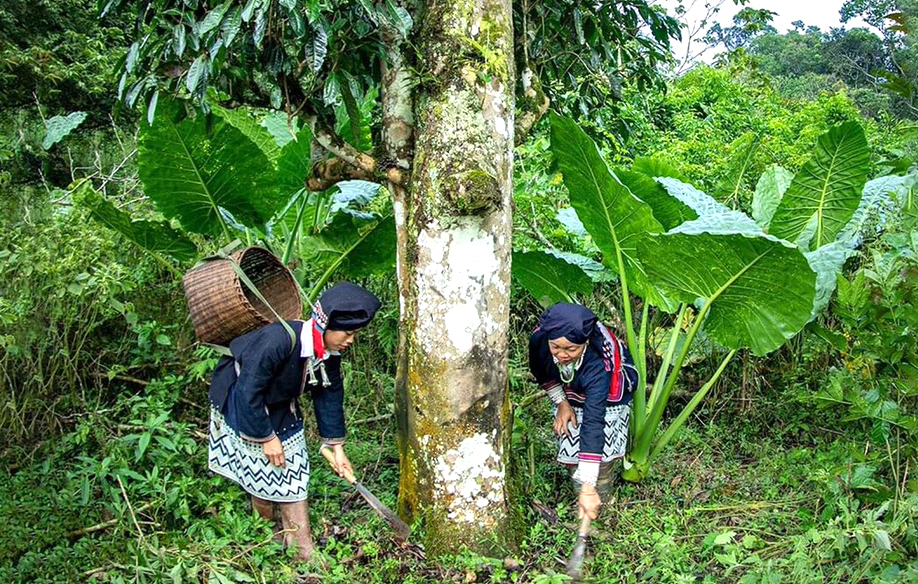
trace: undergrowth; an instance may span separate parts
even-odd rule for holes
[[[378,516],[320,460],[313,463],[310,485],[310,512],[322,561],[297,565],[272,537],[271,526],[252,512],[242,489],[206,470],[206,417],[203,374],[213,361],[202,360],[183,374],[157,379],[140,388],[120,387],[114,401],[76,417],[64,435],[49,437],[36,449],[10,447],[2,457],[0,491],[0,581],[12,583],[79,582],[527,582],[565,582],[564,563],[575,538],[574,491],[566,472],[553,462],[547,405],[537,400],[515,411],[512,473],[522,480],[514,503],[525,520],[525,536],[519,546],[494,559],[468,553],[429,559],[420,545],[399,543]],[[743,432],[744,419],[721,414],[712,422],[691,424],[643,484],[618,484],[615,497],[596,524],[585,568],[587,580],[607,582],[713,583],[912,582],[918,575],[918,495],[889,487],[882,458],[864,455],[865,442],[855,431],[839,434],[813,431],[807,445],[795,445],[777,430],[756,435]],[[349,402],[362,404],[350,410],[349,453],[361,479],[388,505],[396,505],[398,468],[392,416],[378,407],[391,401],[392,378],[387,372],[361,372],[352,367],[348,375]],[[357,347],[352,363],[360,364],[377,347],[369,342]],[[315,453],[316,435],[310,434],[311,452]]]

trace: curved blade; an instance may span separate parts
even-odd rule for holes
[[[572,551],[567,564],[567,574],[575,581],[579,580],[586,549],[587,542],[587,538],[589,534],[591,520],[586,514],[581,519],[580,528],[579,526],[577,541]]]
[[[380,514],[398,534],[402,539],[406,539],[410,533],[410,527],[376,497],[365,487],[359,481],[355,480],[352,484],[360,495],[368,502],[370,506]]]
[[[567,564],[567,573],[571,578],[575,580],[579,579],[586,549],[586,535],[579,535]]]

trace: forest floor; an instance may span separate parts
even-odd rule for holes
[[[153,385],[145,396],[120,397],[114,406],[74,417],[68,432],[28,448],[6,448],[0,461],[0,582],[37,584],[48,582],[332,582],[532,582],[542,584],[568,581],[563,566],[575,539],[574,491],[565,470],[552,462],[548,406],[540,403],[517,415],[509,476],[515,487],[514,509],[519,519],[519,545],[488,557],[469,552],[432,558],[419,545],[398,543],[384,524],[322,460],[312,465],[310,508],[322,563],[296,564],[272,538],[269,524],[253,514],[241,489],[206,471],[206,410],[180,398],[176,387]],[[693,421],[662,457],[643,484],[618,484],[614,501],[604,507],[595,527],[584,569],[586,581],[684,583],[897,582],[904,572],[875,572],[879,561],[889,550],[889,531],[914,528],[918,505],[914,497],[900,500],[895,514],[862,505],[863,496],[877,493],[872,467],[851,464],[864,445],[851,436],[804,422],[770,427],[737,414],[721,414],[712,422]],[[393,419],[384,413],[350,426],[348,450],[360,479],[389,506],[396,505],[398,468]],[[899,550],[906,559],[914,550]]]

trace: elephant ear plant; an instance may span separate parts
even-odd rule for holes
[[[553,115],[551,122],[552,151],[570,194],[572,208],[601,253],[604,266],[619,277],[626,338],[642,377],[634,398],[630,441],[623,477],[638,482],[710,390],[737,351],[745,348],[760,356],[777,349],[827,306],[844,262],[862,242],[896,220],[909,204],[918,177],[914,171],[903,176],[884,176],[868,181],[869,149],[861,127],[850,121],[835,127],[819,138],[813,156],[796,175],[778,166],[770,166],[758,181],[752,203],[753,219],[739,210],[731,209],[688,184],[665,162],[639,157],[630,169],[608,167],[595,144],[573,121]],[[567,299],[609,279],[594,277],[585,258],[553,250],[516,253],[514,271],[518,281],[544,303]],[[719,344],[726,352],[716,370],[665,428],[660,427],[668,401],[681,369],[690,360],[696,340],[701,345]],[[671,320],[671,331],[663,335],[660,369],[648,376],[646,351],[650,335],[660,339],[651,321]],[[643,299],[638,328],[632,313],[632,294]],[[728,199],[737,200],[738,187],[734,186]]]
[[[270,248],[296,271],[298,280],[310,282],[304,298],[310,305],[333,274],[361,277],[390,270],[395,260],[395,230],[392,215],[367,212],[375,206],[380,184],[355,180],[341,182],[324,191],[310,192],[303,187],[312,167],[311,154],[312,132],[308,126],[294,127],[285,114],[245,107],[229,109],[214,105],[212,114],[189,115],[179,102],[161,103],[154,119],[141,127],[137,161],[140,178],[147,196],[167,221],[134,220],[126,211],[116,208],[86,180],[74,186],[74,197],[98,221],[121,233],[130,241],[146,250],[177,275],[181,274],[174,261],[186,268],[202,255],[196,243],[210,250],[221,248],[235,239]]]
[[[740,211],[731,209],[645,159],[629,170],[607,166],[596,145],[576,123],[560,116],[551,116],[551,148],[570,196],[571,205],[601,252],[604,266],[618,275],[625,336],[642,378],[633,400],[631,433],[623,478],[639,482],[718,379],[733,356],[742,348],[760,356],[775,350],[809,323],[817,309],[817,271],[823,288],[828,285],[827,273],[840,270],[845,254],[834,238],[844,236],[845,246],[856,238],[846,234],[860,201],[867,174],[868,147],[859,126],[848,124],[833,129],[820,139],[812,160],[791,180],[787,171],[770,169],[753,204],[759,223]],[[694,342],[705,336],[726,350],[716,370],[665,428],[660,427],[670,395]],[[585,279],[572,275],[578,266],[557,266],[558,253],[549,260],[556,267],[541,274],[565,275],[560,286],[531,278],[538,252],[521,253],[517,279],[545,303],[583,292]],[[672,334],[665,335],[659,369],[648,373],[646,348],[653,325],[650,320],[672,322]],[[640,320],[632,314],[632,306],[641,306]],[[775,229],[767,233],[766,213]],[[564,290],[565,282],[577,283],[572,290]],[[632,294],[643,300],[633,304]]]

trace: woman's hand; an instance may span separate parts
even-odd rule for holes
[[[285,465],[285,459],[283,447],[281,441],[276,435],[270,440],[263,443],[263,450],[265,455],[273,465],[284,467]]]
[[[598,515],[599,508],[601,504],[601,499],[594,485],[585,483],[581,486],[578,501],[578,517],[581,518],[586,514],[591,520],[595,520]]]
[[[332,464],[334,471],[340,476],[348,479],[353,476],[353,469],[349,460],[345,452],[342,444],[335,444],[332,448],[334,461]]]
[[[568,423],[572,424],[574,428],[577,428],[577,419],[572,407],[565,399],[559,403],[553,427],[555,433],[559,436],[563,434],[567,435],[570,439],[570,432],[568,427]]]

